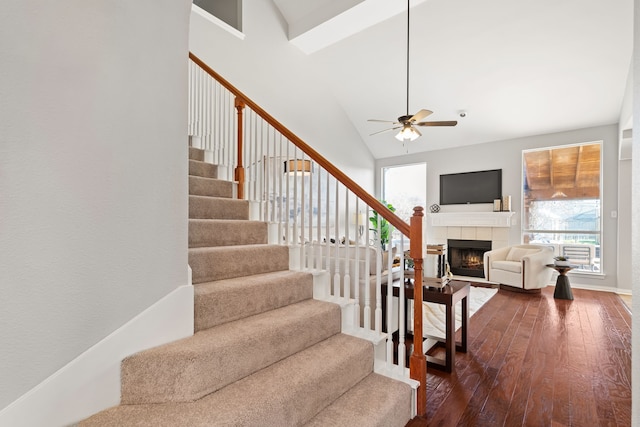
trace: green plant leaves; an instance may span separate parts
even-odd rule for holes
[[[384,249],[389,241],[390,231],[390,227],[388,221],[379,215],[377,211],[372,211],[372,215],[369,219],[371,226],[371,230],[377,233],[378,229],[378,222],[380,222],[380,243]],[[392,212],[396,211],[395,207],[391,204],[383,200],[380,201]]]

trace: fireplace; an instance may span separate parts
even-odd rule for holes
[[[456,275],[475,277],[484,277],[483,262],[483,253],[492,249],[492,242],[485,240],[469,240],[447,239],[448,255],[448,260],[451,272]]]

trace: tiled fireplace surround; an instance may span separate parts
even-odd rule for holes
[[[429,226],[427,230],[427,243],[447,243],[447,239],[478,240],[487,240],[492,242],[492,249],[509,246],[509,229],[512,224],[512,218],[515,212],[461,212],[441,213],[428,214]]]

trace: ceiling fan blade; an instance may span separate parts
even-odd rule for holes
[[[370,134],[369,136],[371,136],[386,132],[399,129],[403,127],[402,126],[399,126],[395,127],[387,129]]]
[[[457,125],[457,121],[431,121],[429,122],[423,122],[415,123],[416,126],[455,126]]]
[[[416,122],[418,122],[424,119],[433,113],[432,111],[424,109],[422,109],[419,111],[409,119],[409,121]]]
[[[399,124],[398,122],[394,121],[385,120],[371,119],[366,120],[370,122],[375,122],[390,123]]]

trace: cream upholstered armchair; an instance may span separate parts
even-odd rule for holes
[[[545,246],[522,244],[489,251],[484,253],[484,273],[487,280],[525,290],[538,290],[546,286],[550,283],[553,270],[545,265],[553,262],[553,250]]]

